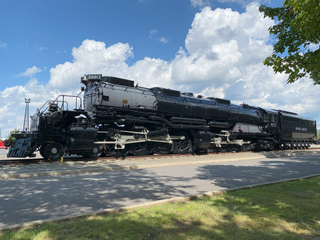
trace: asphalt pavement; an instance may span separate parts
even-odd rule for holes
[[[0,154],[1,158],[2,156],[6,156],[7,154],[8,149],[0,149]]]
[[[244,155],[230,154],[226,161],[200,160],[192,157],[184,164],[182,159],[180,164],[163,166],[154,164],[144,168],[129,170],[119,170],[62,175],[58,176],[40,176],[25,178],[13,178],[0,180],[0,229],[25,226],[39,223],[76,217],[96,213],[106,212],[121,208],[157,204],[177,199],[185,199],[192,196],[233,189],[311,176],[320,175],[320,155],[318,151],[310,151],[303,154],[291,154],[291,156],[271,157],[253,157],[245,159]],[[239,156],[230,160],[231,156]],[[171,157],[171,162],[177,160]]]

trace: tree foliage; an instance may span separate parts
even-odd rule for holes
[[[13,128],[15,129],[9,133],[6,137],[7,139],[11,139],[13,142],[17,139],[13,137],[12,136],[11,134],[13,134],[19,133],[20,130],[17,128]]]
[[[263,63],[268,66],[272,66],[275,72],[285,73],[289,75],[286,83],[292,83],[303,77],[308,77],[312,78],[315,84],[320,84],[320,51],[319,47],[320,39],[320,0],[285,0],[282,7],[276,8],[267,7],[263,5],[260,6],[259,11],[264,13],[264,17],[269,17],[274,20],[276,20],[276,24],[270,27],[269,30],[270,34],[275,35],[278,41],[274,44],[274,49],[273,54],[265,59]]]

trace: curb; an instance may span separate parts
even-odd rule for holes
[[[107,214],[118,213],[136,209],[141,208],[147,208],[151,207],[165,204],[170,203],[174,204],[175,203],[179,203],[186,202],[208,196],[216,196],[221,195],[228,192],[245,189],[264,186],[281,183],[316,177],[320,176],[320,172],[319,174],[310,175],[300,178],[294,178],[271,182],[262,184],[258,184],[248,185],[242,187],[206,192],[202,194],[197,195],[193,195],[182,197],[176,197],[168,199],[159,200],[145,203],[133,205],[127,207],[113,208],[105,209],[97,211],[93,211],[83,214],[74,214],[68,217],[56,217],[47,219],[28,222],[20,224],[16,224],[3,227],[0,227],[0,232],[4,230],[25,228],[27,227],[31,227],[35,225],[58,221],[69,220],[81,218],[92,215]]]
[[[276,158],[290,156],[304,155],[310,153],[316,153],[316,151],[310,151],[310,152],[280,153],[274,154],[272,153],[264,155],[259,155],[250,157],[227,159],[213,160],[215,159],[207,160],[194,161],[188,162],[166,163],[162,164],[142,165],[138,166],[120,167],[103,167],[90,169],[70,170],[55,171],[32,173],[10,174],[4,174],[0,175],[0,180],[4,180],[22,178],[42,177],[45,176],[56,176],[74,174],[91,173],[100,172],[115,171],[128,170],[143,169],[159,167],[176,166],[182,165],[203,164],[207,163],[228,162],[239,161],[259,159],[272,158]]]

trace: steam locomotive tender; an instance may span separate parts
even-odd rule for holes
[[[64,155],[78,154],[87,157],[98,157],[102,154],[112,155],[129,154],[139,155],[156,153],[160,154],[193,152],[228,151],[238,151],[253,150],[257,151],[279,149],[308,148],[316,135],[316,121],[303,118],[294,113],[280,110],[269,110],[244,104],[240,105],[233,104],[228,100],[211,97],[195,96],[191,93],[182,93],[178,91],[159,87],[151,88],[146,88],[134,85],[134,81],[113,77],[106,77],[99,74],[89,74],[81,78],[81,82],[86,86],[81,88],[84,92],[83,105],[80,95],[76,96],[61,95],[57,99],[49,101],[31,117],[31,131],[12,134],[16,139],[7,156],[12,157],[21,157],[34,156],[34,152],[38,150],[45,159],[57,160]],[[69,111],[67,98],[73,98],[79,107]],[[7,146],[11,145],[11,141],[7,141]]]

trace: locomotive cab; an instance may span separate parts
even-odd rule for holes
[[[279,130],[279,119],[278,112],[269,110],[267,111],[268,115],[268,123],[267,128],[269,132],[275,132]]]

